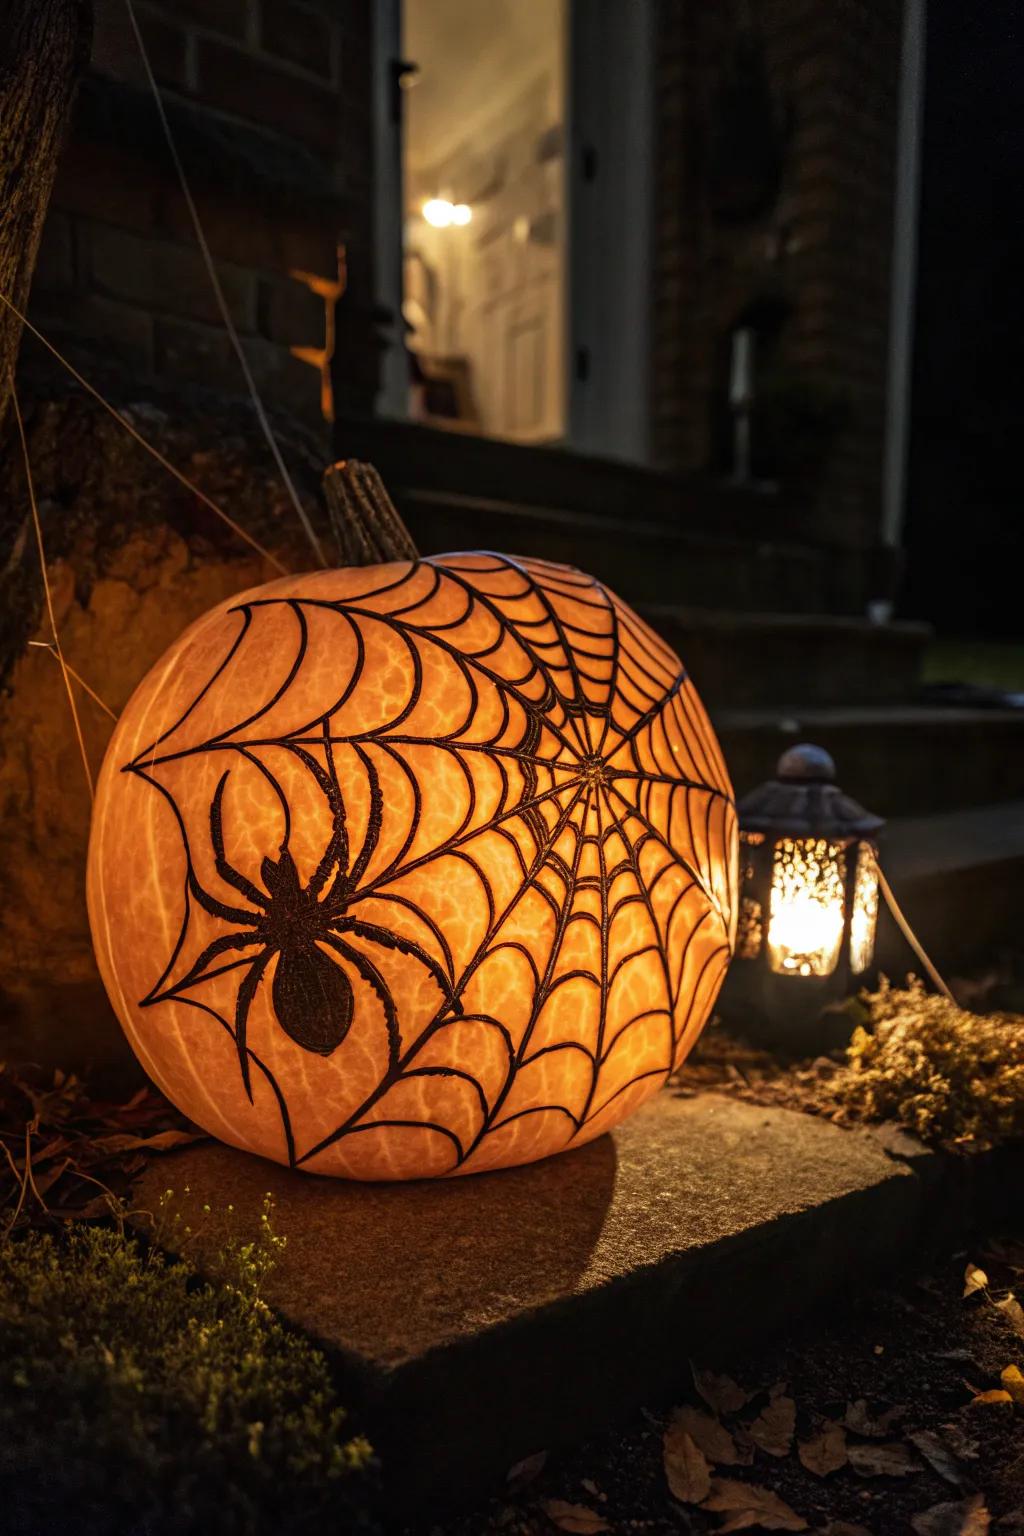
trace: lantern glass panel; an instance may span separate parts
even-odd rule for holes
[[[845,855],[841,846],[822,838],[780,838],[774,847],[767,941],[769,962],[773,972],[805,976],[827,976],[835,970],[840,954],[844,930]]]
[[[853,974],[861,974],[869,968],[873,959],[878,906],[878,874],[875,851],[869,843],[859,845],[851,919],[850,942],[850,966]]]
[[[741,869],[740,874],[743,892],[739,907],[736,946],[736,957],[743,959],[755,959],[761,951],[764,934],[764,922],[762,902],[747,893],[747,888],[753,884],[755,876],[754,861],[748,850],[764,845],[765,838],[763,832],[742,830],[740,834]]]
[[[736,956],[741,959],[755,959],[760,952],[763,938],[763,917],[761,903],[751,897],[743,896],[740,903],[736,945]]]

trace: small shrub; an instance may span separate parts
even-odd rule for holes
[[[857,1027],[848,1048],[848,1068],[839,1072],[830,1087],[845,1107],[870,1120],[897,1119],[924,1140],[981,1150],[1006,1139],[1024,1136],[1024,1016],[997,1013],[977,1015],[964,1011],[944,997],[927,993],[922,983],[912,979],[906,989],[894,988],[884,978],[878,991],[861,997],[869,1013],[869,1028]]]
[[[203,1282],[187,1263],[169,1259],[120,1230],[77,1226],[61,1239],[39,1231],[0,1243],[0,1504],[6,1536],[73,1531],[79,1536],[129,1532],[157,1536],[196,1532],[248,1533],[360,1528],[351,1494],[366,1486],[358,1474],[371,1460],[368,1445],[347,1433],[325,1358],[304,1337],[285,1328],[259,1297],[259,1286],[277,1244],[266,1210],[260,1240],[224,1254],[221,1281]]]

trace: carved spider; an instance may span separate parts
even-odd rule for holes
[[[271,996],[277,1020],[287,1035],[303,1049],[327,1057],[344,1042],[352,1021],[355,997],[347,974],[324,950],[329,949],[351,964],[376,993],[383,1007],[392,1065],[401,1051],[399,1025],[390,991],[376,964],[344,936],[353,935],[418,959],[430,972],[449,1005],[455,1006],[451,978],[420,945],[347,911],[380,838],[384,798],[371,759],[357,746],[371,788],[368,824],[361,849],[351,864],[345,809],[329,740],[325,729],[326,769],[312,754],[297,745],[292,748],[316,778],[330,805],[333,826],[330,839],[308,883],[303,886],[288,846],[290,822],[285,801],[286,832],[277,858],[264,857],[261,868],[262,890],[226,860],[222,801],[230,770],[220,777],[210,808],[210,832],[217,874],[251,903],[250,909],[225,903],[202,887],[189,861],[188,890],[208,914],[239,925],[238,930],[212,940],[181,980],[164,990],[159,986],[142,1001],[143,1006],[165,1001],[236,966],[250,964],[236,996],[234,1031],[242,1077],[249,1100],[253,1102],[246,1039],[248,1014],[264,973],[277,955]],[[209,969],[218,956],[257,947],[258,955]]]

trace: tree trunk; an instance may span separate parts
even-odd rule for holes
[[[25,308],[62,139],[75,89],[88,60],[91,37],[91,0],[0,0],[0,292],[21,310]],[[8,308],[0,303],[0,424],[6,411],[22,325]]]

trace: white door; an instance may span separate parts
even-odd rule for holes
[[[583,451],[644,461],[648,455],[652,40],[653,0],[407,0],[381,0],[377,10],[378,77],[384,105],[378,114],[377,195],[389,208],[377,221],[378,301],[396,312],[395,239],[404,227],[407,338],[415,350],[464,376],[474,409],[473,431],[524,443],[559,443]],[[408,369],[397,324],[391,332],[379,411],[391,415],[409,414]],[[406,144],[394,111],[385,110],[401,57],[418,66],[419,81],[404,95]],[[432,197],[470,208],[471,222],[434,227],[422,218],[422,205]]]

